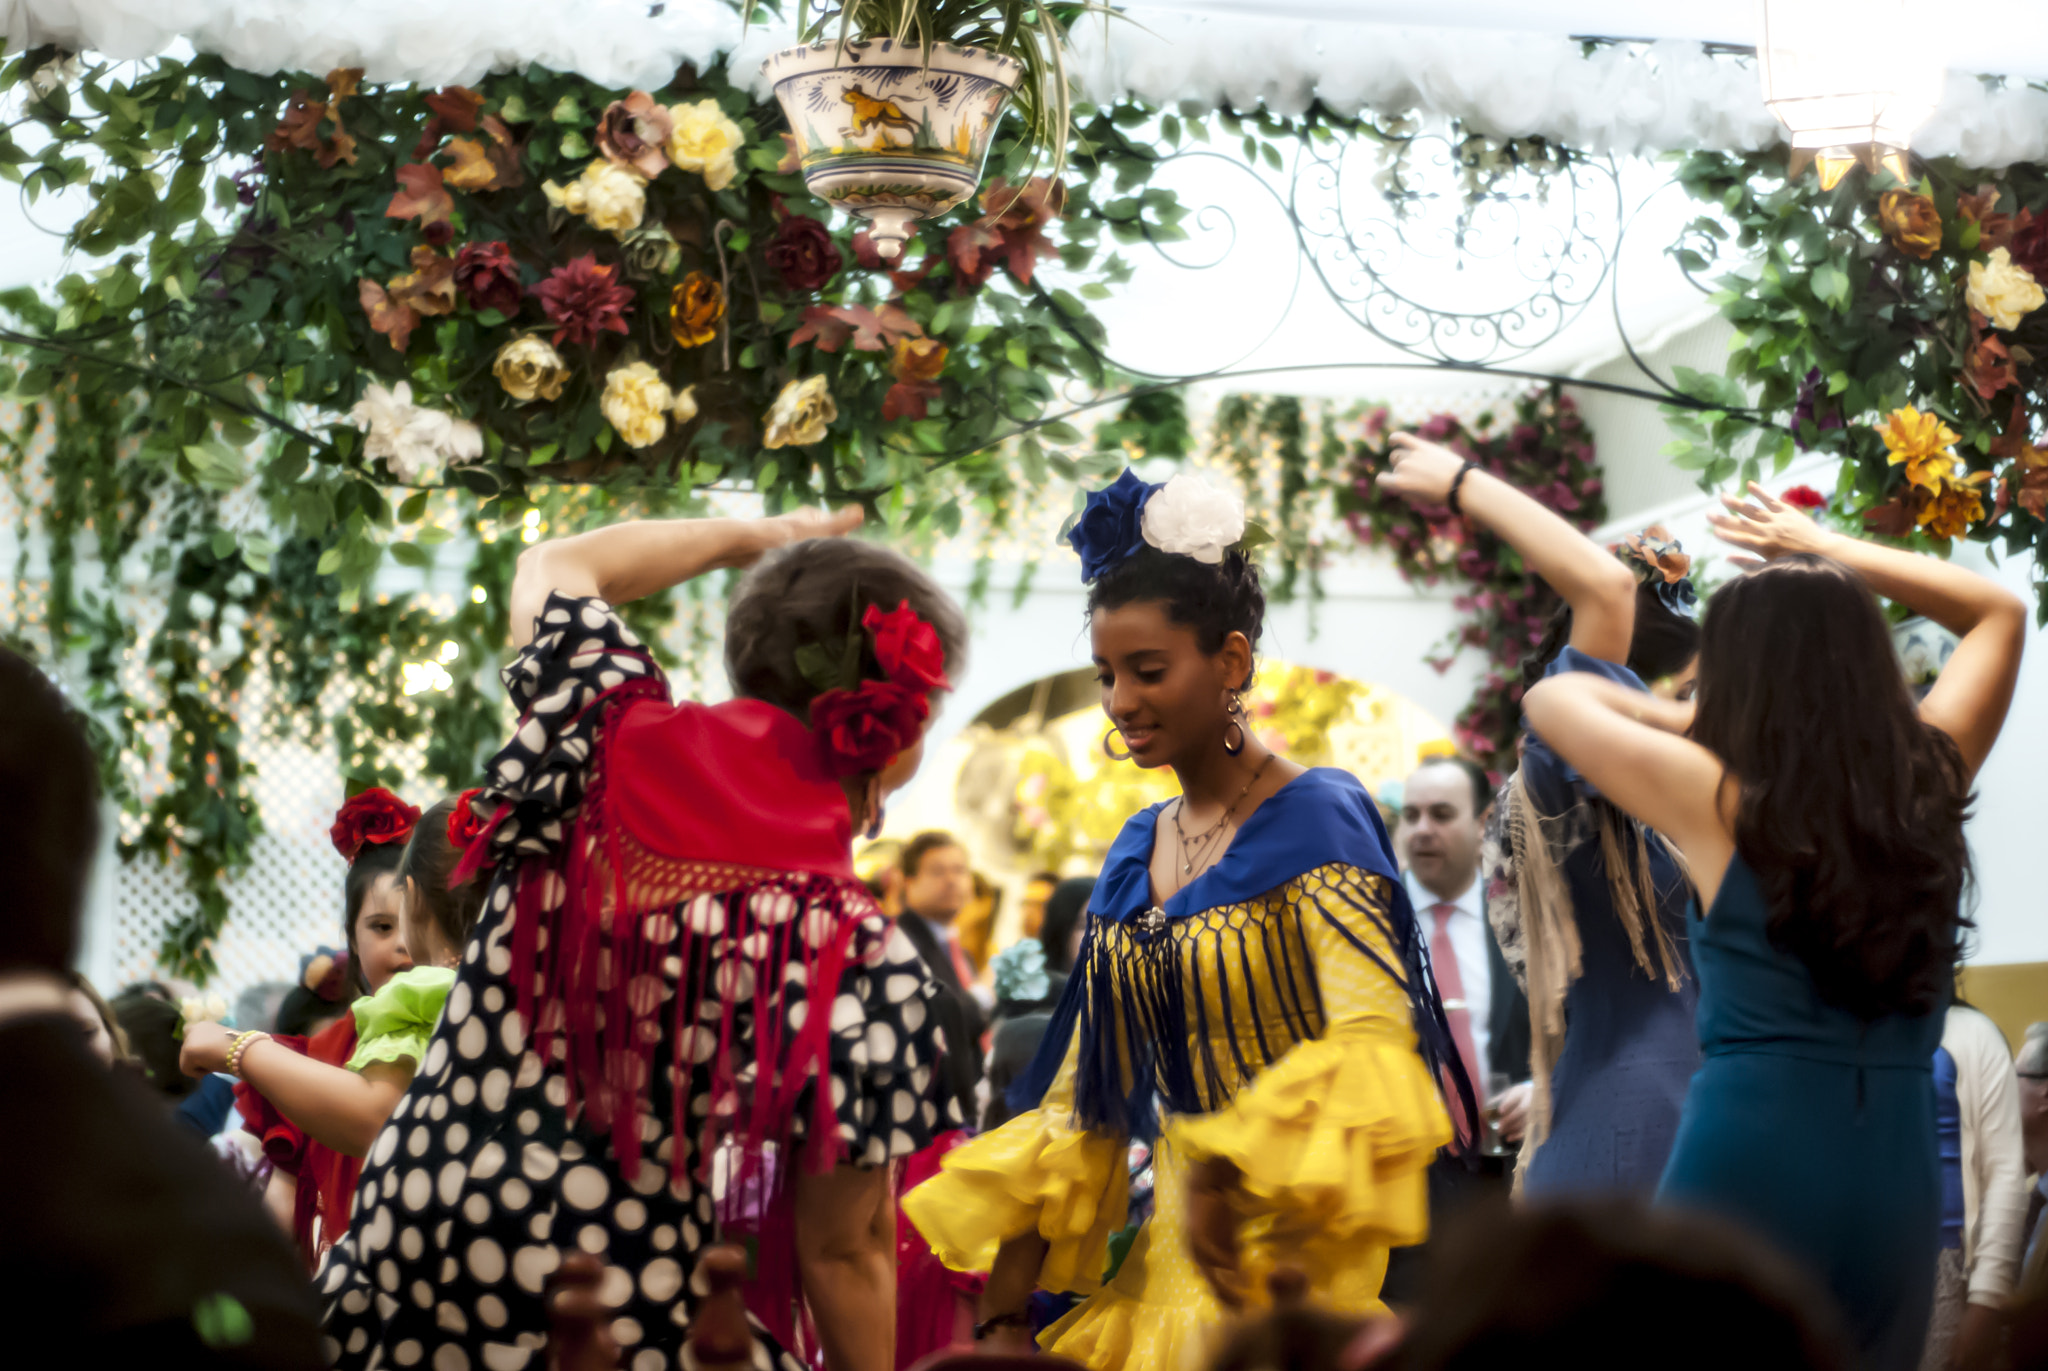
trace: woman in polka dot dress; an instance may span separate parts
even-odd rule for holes
[[[851,869],[852,832],[879,823],[883,798],[915,773],[933,695],[959,666],[966,629],[956,606],[904,558],[843,535],[859,518],[803,512],[763,521],[654,521],[622,525],[531,548],[522,556],[510,606],[519,655],[503,675],[523,719],[473,804],[484,825],[455,879],[488,864],[489,896],[418,1074],[367,1158],[352,1227],[319,1274],[329,1355],[342,1367],[542,1367],[548,1326],[542,1290],[565,1250],[584,1249],[605,1263],[599,1294],[631,1371],[686,1365],[696,1256],[720,1236],[752,1239],[759,1266],[747,1300],[760,1326],[755,1365],[796,1371],[813,1350],[837,1371],[880,1371],[893,1365],[894,1277],[888,1165],[960,1122],[935,1088],[934,985],[908,943],[878,911]],[[725,656],[736,699],[721,705],[671,704],[661,670],[609,607],[705,572],[757,562],[730,605]]]

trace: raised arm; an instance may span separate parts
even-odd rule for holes
[[[1734,784],[1713,752],[1681,735],[1691,722],[1693,706],[1669,702],[1583,672],[1550,677],[1531,688],[1523,702],[1530,727],[1605,797],[1676,844],[1688,864],[1703,903],[1710,906],[1734,849],[1725,792]]]
[[[1590,656],[1617,663],[1626,662],[1633,633],[1635,580],[1624,566],[1555,513],[1514,486],[1476,468],[1467,473],[1458,491],[1462,513],[1513,547],[1525,563],[1565,600],[1573,611],[1571,645]],[[1456,452],[1404,432],[1392,436],[1392,469],[1378,478],[1377,486],[1415,505],[1444,506],[1464,461]]]
[[[1956,743],[1973,778],[1996,741],[2011,704],[2025,640],[2027,612],[2023,601],[1986,578],[1931,556],[1915,554],[1831,532],[1751,483],[1752,502],[1724,495],[1729,513],[1709,516],[1720,538],[1757,555],[1737,560],[1749,565],[1798,552],[1825,555],[1857,571],[1877,594],[1896,601],[1958,635],[1961,641],[1919,710],[1921,719],[1948,734]]]
[[[711,570],[748,566],[772,549],[803,539],[844,535],[861,525],[862,513],[856,506],[833,512],[803,509],[766,519],[638,520],[533,545],[521,554],[511,593],[510,620],[514,647],[524,647],[532,640],[534,623],[552,593],[599,597],[616,605],[665,590]]]

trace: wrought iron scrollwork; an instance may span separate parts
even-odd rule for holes
[[[1599,293],[1613,266],[1623,220],[1622,184],[1614,161],[1538,143],[1534,159],[1517,144],[1500,145],[1443,131],[1408,135],[1391,152],[1371,138],[1299,141],[1286,201],[1302,256],[1332,301],[1373,336],[1423,362],[1479,367],[1519,360],[1557,337]],[[1363,174],[1369,183],[1363,194],[1355,183]]]

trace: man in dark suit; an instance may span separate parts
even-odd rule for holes
[[[83,1367],[244,1368],[248,1371],[314,1371],[323,1365],[310,1286],[287,1237],[199,1139],[175,1122],[163,1098],[94,1054],[81,1030],[68,970],[76,950],[78,917],[97,838],[97,763],[57,690],[18,654],[0,648],[0,869],[7,871],[7,900],[0,912],[0,1096],[10,1103],[0,1128],[0,1317],[24,1349],[47,1336],[46,1354],[19,1353],[26,1359]]]
[[[1406,780],[1397,845],[1403,857],[1405,881],[1459,1055],[1482,1106],[1496,1115],[1499,1137],[1510,1146],[1518,1144],[1526,1129],[1530,1094],[1530,1013],[1526,996],[1508,967],[1486,915],[1479,851],[1494,793],[1482,768],[1462,757],[1429,758]],[[1513,1157],[1487,1154],[1474,1139],[1456,1141],[1431,1167],[1429,1181],[1432,1234],[1465,1205],[1488,1196],[1506,1196]],[[1422,1248],[1396,1249],[1388,1268],[1386,1299],[1413,1298]]]
[[[983,1073],[981,1041],[987,1027],[986,1014],[970,989],[973,973],[953,938],[952,925],[973,895],[973,877],[966,852],[949,833],[930,831],[912,837],[902,850],[903,908],[898,924],[942,988],[933,1005],[947,1043],[941,1067],[948,1089],[960,1106],[962,1119],[970,1124],[980,1116],[975,1096]]]

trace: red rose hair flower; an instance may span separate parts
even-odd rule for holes
[[[555,269],[548,279],[536,286],[533,293],[541,299],[547,317],[558,325],[552,340],[556,347],[566,343],[593,344],[601,331],[628,332],[626,318],[634,302],[634,292],[619,280],[619,268],[612,264],[599,265],[593,254],[585,254]]]
[[[880,770],[919,741],[930,707],[923,692],[891,681],[863,681],[856,690],[830,690],[813,699],[810,708],[810,727],[819,740],[825,766],[835,778]]]
[[[423,811],[406,803],[386,788],[374,786],[350,798],[337,813],[330,831],[330,839],[343,858],[352,863],[366,845],[379,845],[407,841],[419,820]]]
[[[484,832],[488,822],[475,814],[474,801],[482,793],[480,788],[473,788],[460,793],[448,817],[446,831],[448,842],[458,851],[465,851],[475,839]]]
[[[1828,499],[1812,487],[1804,485],[1799,485],[1785,491],[1779,498],[1785,503],[1800,509],[1809,511],[1824,508],[1828,503]]]
[[[906,599],[893,610],[885,612],[877,604],[867,607],[860,624],[872,635],[876,657],[891,683],[922,693],[953,688],[944,670],[945,650],[936,630],[910,607]]]

